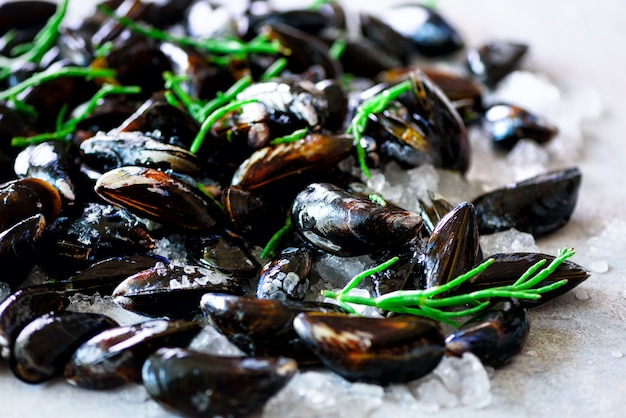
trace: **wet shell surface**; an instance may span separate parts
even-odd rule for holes
[[[288,358],[219,357],[178,348],[162,348],[147,359],[142,370],[142,380],[150,396],[166,408],[189,417],[245,417],[256,411],[271,397],[287,384],[297,370],[296,362]]]
[[[120,205],[137,215],[150,218],[159,222],[181,227],[188,230],[206,230],[216,225],[216,219],[211,215],[219,213],[219,209],[211,207],[209,202],[203,198],[182,181],[156,169],[130,166],[116,169],[107,172],[100,177],[95,186],[96,192],[103,198],[111,203]]]
[[[181,321],[153,320],[129,326],[112,328],[95,336],[80,346],[65,367],[64,374],[68,382],[74,385],[90,389],[107,389],[117,387],[129,382],[139,382],[141,378],[141,367],[146,358],[160,347],[168,347],[187,346],[202,328],[197,322]]]
[[[422,218],[416,214],[391,205],[382,206],[364,197],[350,193],[336,186],[326,183],[313,183],[297,195],[292,207],[292,223],[301,237],[313,245],[333,254],[343,256],[354,256],[366,254],[404,242],[417,235],[422,225]]]
[[[318,355],[326,366],[349,380],[380,384],[407,382],[426,375],[436,367],[444,353],[443,334],[437,323],[429,319],[418,317],[394,317],[388,319],[350,316],[343,314],[319,313],[303,313],[295,317],[293,325],[296,331],[314,353]]]

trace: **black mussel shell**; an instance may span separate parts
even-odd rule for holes
[[[546,260],[544,267],[554,260],[555,256],[537,253],[499,253],[488,256],[495,261],[487,269],[451,290],[450,295],[462,294],[494,287],[512,285],[531,267],[541,260]],[[589,277],[590,273],[583,267],[569,260],[565,260],[544,280],[536,284],[536,288],[549,285],[561,280],[566,279],[568,283],[558,288],[542,294],[540,299],[536,300],[521,299],[520,302],[524,307],[529,308],[541,305],[563,294],[577,286]]]
[[[225,275],[240,279],[245,279],[253,277],[257,275],[261,266],[251,254],[249,248],[251,247],[245,239],[229,231],[223,230],[216,233],[193,236],[187,240],[186,247],[194,260],[200,265],[219,272]]]
[[[36,178],[24,178],[26,179],[14,180],[0,185],[0,200],[3,204],[0,208],[0,232],[5,230],[20,221],[34,215],[43,214],[47,224],[51,224],[57,217],[61,210],[62,203],[61,198],[57,190],[47,182]]]
[[[153,320],[129,326],[112,328],[100,333],[82,344],[75,352],[65,367],[64,373],[67,380],[71,384],[90,389],[107,389],[117,387],[129,382],[139,382],[141,378],[141,368],[146,358],[161,347],[170,347],[187,346],[202,328],[198,322],[181,321]]]
[[[287,57],[288,63],[287,67],[294,73],[301,73],[313,66],[321,66],[324,70],[325,78],[336,78],[340,76],[343,71],[339,62],[330,58],[328,46],[316,38],[302,31],[284,24],[276,22],[265,26],[265,34],[271,40],[278,40],[285,49],[291,52]]]
[[[330,253],[341,256],[354,256],[366,254],[381,250],[409,240],[417,235],[422,225],[421,216],[389,204],[382,206],[362,196],[350,193],[336,186],[326,183],[313,183],[300,192],[293,202],[291,220],[296,230],[304,240]]]
[[[406,167],[414,167],[428,163],[438,167],[465,173],[469,166],[470,154],[466,128],[459,114],[440,88],[420,70],[410,72],[411,91],[400,96],[397,102],[392,102],[383,112],[376,114],[377,123],[368,128],[368,133],[374,136],[379,136],[381,154],[388,159],[392,159]]]
[[[0,232],[0,271],[2,271],[3,279],[10,287],[14,288],[23,282],[36,263],[36,256],[38,244],[44,234],[46,223],[43,214],[37,214],[26,218],[18,222],[5,230]]]
[[[420,259],[420,269],[416,269],[414,273],[416,288],[427,289],[445,284],[472,268],[482,257],[479,239],[478,228],[475,209],[471,203],[462,202],[440,219],[421,252]]]
[[[122,281],[112,292],[114,302],[126,309],[149,317],[190,318],[199,312],[199,300],[206,293],[218,293],[243,294],[243,290],[236,280],[212,269],[205,267],[189,265],[181,266],[170,264],[157,263],[154,267],[135,274]]]
[[[295,317],[302,312],[345,312],[339,306],[330,304],[270,299],[259,299],[212,293],[204,295],[201,300],[200,305],[203,312],[211,321],[213,325],[233,343],[249,356],[277,356],[284,355],[295,359],[300,366],[311,366],[319,364],[319,358],[312,353],[294,331],[292,324]]]
[[[313,254],[311,250],[305,247],[288,247],[275,257],[261,269],[257,286],[256,296],[261,299],[286,299],[303,300],[309,287],[309,281],[308,277],[312,267]]]
[[[412,3],[387,8],[381,15],[382,20],[399,33],[411,41],[410,45],[414,50],[423,55],[431,57],[441,56],[449,54],[461,49],[464,45],[463,40],[460,35],[444,17],[431,8],[423,5]]]
[[[162,348],[148,358],[143,366],[142,375],[144,385],[150,396],[166,408],[180,414],[191,417],[245,417],[260,409],[266,401],[287,384],[297,370],[296,362],[287,358],[243,357],[220,357],[178,348]]]
[[[576,205],[582,174],[576,166],[566,169],[545,173],[485,194],[480,196],[473,201],[477,214],[480,234],[489,234],[512,228],[538,236],[545,235],[556,230],[567,223]]]
[[[65,366],[74,352],[83,342],[107,329],[119,326],[113,319],[101,314],[63,311],[58,313],[49,313],[37,318],[24,327],[16,339],[10,361],[11,368],[15,376],[26,383],[40,383],[62,374]]]
[[[345,136],[337,136],[312,133],[297,141],[284,143],[260,149],[255,152],[245,161],[239,167],[233,176],[231,184],[246,190],[252,190],[263,186],[275,184],[279,180],[313,172],[318,175],[329,171],[334,168],[339,161],[350,155],[353,141],[351,137]]]
[[[528,45],[516,42],[502,41],[492,41],[476,49],[469,50],[467,54],[467,64],[470,71],[477,79],[489,86],[493,87],[502,79],[511,72],[516,69],[528,50]]]
[[[215,226],[221,216],[221,211],[214,202],[205,199],[188,185],[177,178],[155,169],[142,167],[129,166],[108,171],[99,178],[95,186],[96,192],[104,199],[114,204],[120,205],[139,216],[147,217],[160,222],[190,230],[207,230]]]
[[[14,167],[15,172],[19,177],[36,178],[40,179],[55,187],[63,198],[69,202],[74,202],[76,198],[76,193],[74,184],[71,178],[69,143],[65,141],[48,141],[35,145],[31,145],[27,147],[19,153],[15,160]]]
[[[69,299],[62,292],[58,292],[44,286],[40,286],[35,288],[26,288],[18,290],[7,297],[0,305],[0,346],[2,357],[8,359],[15,340],[20,332],[25,326],[36,318],[46,313],[63,311],[69,304]]]
[[[530,329],[530,323],[525,309],[519,301],[515,299],[497,301],[483,311],[478,313],[466,322],[457,330],[448,335],[445,341],[447,354],[459,356],[466,352],[471,352],[479,358],[485,366],[499,367],[507,363],[522,350]]]
[[[392,383],[404,383],[421,377],[432,371],[440,361],[444,353],[444,337],[437,323],[427,318],[415,317],[372,318],[351,316],[343,314],[315,313],[303,313],[295,317],[293,325],[297,333],[320,358],[325,365],[350,381],[359,381],[384,385]]]
[[[482,118],[481,123],[483,130],[491,140],[495,148],[506,150],[510,150],[522,139],[529,139],[541,144],[548,142],[558,133],[558,128],[547,121],[532,113],[518,106],[506,104],[496,104],[489,107],[485,112]]]
[[[178,146],[164,143],[138,132],[120,132],[107,134],[100,132],[94,136],[81,142],[80,149],[86,162],[99,169],[110,170],[124,166],[143,166],[163,170],[172,170],[180,174],[199,175],[201,171],[199,159],[187,150]]]

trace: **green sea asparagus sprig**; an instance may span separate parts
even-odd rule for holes
[[[361,143],[362,136],[366,129],[370,114],[378,113],[383,111],[388,106],[390,102],[411,89],[411,84],[410,80],[406,80],[388,88],[366,100],[358,107],[355,115],[351,122],[347,133],[354,135],[354,143],[357,151],[357,155],[360,167],[362,171],[367,178],[371,178],[370,172],[365,160],[366,158],[365,151]]]
[[[13,65],[18,62],[31,62],[39,65],[41,60],[54,44],[59,33],[59,28],[66,14],[69,0],[60,1],[56,11],[49,19],[43,28],[37,34],[31,43],[27,43],[19,45],[13,48],[11,58],[0,57],[0,80],[7,78],[11,73]]]
[[[67,111],[67,106],[62,107],[56,122],[56,132],[44,133],[29,137],[14,137],[11,142],[11,145],[21,147],[40,143],[51,140],[58,140],[67,139],[76,129],[78,124],[89,116],[98,105],[101,99],[113,94],[135,94],[140,93],[141,89],[137,86],[116,86],[109,84],[104,84],[86,104],[76,116],[62,123],[62,119]]]
[[[539,300],[542,294],[556,289],[566,284],[568,279],[560,280],[545,286],[536,287],[558,268],[561,263],[574,254],[574,250],[570,248],[561,249],[556,258],[546,267],[541,269],[547,261],[543,259],[532,266],[512,285],[498,286],[454,296],[441,296],[484,271],[493,263],[495,259],[489,259],[473,269],[445,284],[422,290],[399,290],[377,297],[365,297],[347,294],[350,290],[357,286],[365,277],[383,270],[393,263],[396,257],[372,269],[355,276],[341,291],[323,291],[323,295],[334,299],[352,312],[355,310],[346,304],[353,304],[371,306],[382,310],[404,314],[410,314],[427,317],[454,325],[459,325],[450,319],[470,315],[485,309],[493,298],[514,298],[532,300]]]
[[[155,28],[145,23],[139,23],[124,16],[119,16],[110,8],[103,5],[97,5],[99,11],[116,20],[122,25],[141,35],[158,40],[170,42],[180,45],[192,47],[210,53],[215,54],[230,55],[238,57],[242,57],[252,53],[267,54],[271,55],[281,53],[287,54],[287,52],[278,41],[270,41],[266,38],[262,37],[258,37],[248,42],[243,41],[235,38],[193,38],[186,36],[177,36]]]

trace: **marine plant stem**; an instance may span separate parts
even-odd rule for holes
[[[11,67],[14,63],[19,61],[28,62],[39,64],[44,55],[48,52],[56,40],[59,33],[59,28],[66,14],[69,0],[62,0],[57,7],[56,11],[49,19],[42,29],[37,34],[31,43],[20,44],[11,50],[12,58],[2,58],[0,61],[0,80],[3,80],[11,74]]]
[[[303,138],[308,134],[308,129],[304,128],[294,131],[293,133],[280,137],[275,138],[269,142],[271,146],[272,145],[277,145],[283,143],[294,142],[299,140]]]
[[[270,41],[265,38],[256,38],[249,42],[245,42],[235,38],[193,38],[185,36],[177,36],[155,28],[144,23],[139,23],[123,16],[117,16],[112,9],[103,5],[97,5],[99,11],[116,20],[122,25],[141,35],[157,40],[170,42],[185,46],[193,47],[206,52],[217,54],[240,56],[244,56],[251,53],[267,54],[271,55],[283,52],[284,47],[277,41]]]
[[[371,178],[370,172],[365,160],[366,156],[365,151],[361,143],[362,136],[365,131],[370,115],[381,112],[387,107],[389,103],[404,93],[411,90],[411,84],[410,80],[406,80],[388,88],[366,100],[358,107],[355,115],[349,125],[347,133],[354,135],[354,144],[356,148],[359,165],[366,178]]]
[[[228,112],[233,111],[247,104],[258,102],[258,99],[247,99],[245,100],[234,101],[217,109],[206,118],[202,124],[199,131],[194,140],[190,149],[190,152],[194,154],[198,152],[206,135],[209,131],[214,123]]]
[[[422,290],[398,290],[375,298],[358,296],[348,294],[349,290],[355,287],[366,277],[388,267],[382,267],[394,259],[356,276],[339,292],[323,291],[324,296],[335,299],[343,306],[347,304],[358,304],[376,307],[383,310],[399,313],[405,313],[427,317],[457,325],[449,318],[457,318],[478,312],[486,308],[492,298],[513,298],[533,300],[541,299],[541,294],[554,290],[566,284],[567,278],[551,284],[535,288],[540,283],[550,276],[565,260],[574,254],[572,247],[560,250],[556,258],[546,267],[541,269],[547,260],[541,260],[532,266],[515,282],[511,285],[493,287],[459,295],[444,297],[439,296],[455,288],[464,282],[478,275],[494,263],[494,259],[489,259],[467,272],[445,284]],[[469,308],[458,310],[469,305]],[[441,310],[455,308],[455,310]]]
[[[47,141],[65,139],[75,131],[78,124],[89,116],[98,105],[100,100],[111,94],[135,94],[140,93],[141,89],[137,86],[114,86],[110,84],[104,84],[87,103],[79,114],[65,122],[61,122],[67,110],[67,106],[62,107],[56,122],[57,131],[49,133],[44,133],[29,137],[14,137],[11,142],[11,145],[21,147],[36,144]]]

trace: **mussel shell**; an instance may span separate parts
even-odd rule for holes
[[[191,237],[187,240],[186,247],[192,258],[201,266],[217,270],[225,275],[240,279],[244,279],[253,277],[257,275],[260,268],[259,264],[256,260],[250,253],[250,246],[244,239],[229,231],[223,230],[216,233],[210,234],[205,234]]]
[[[359,381],[384,385],[392,383],[402,383],[422,377],[434,369],[440,361],[444,353],[444,337],[437,323],[427,318],[415,317],[395,317],[386,319],[350,316],[343,314],[315,313],[302,313],[294,319],[294,328],[298,334],[319,357],[326,366],[351,381]]]
[[[431,8],[421,4],[407,3],[388,8],[380,15],[381,19],[392,28],[410,41],[409,46],[422,55],[433,57],[447,55],[459,50],[465,45],[461,36],[443,16]]]
[[[101,294],[110,294],[125,278],[154,266],[158,262],[163,260],[162,258],[141,254],[108,258],[95,263],[68,279],[55,282],[55,287],[59,285],[67,291],[76,292],[83,294],[91,294],[98,292]]]
[[[424,248],[420,257],[420,264],[422,268],[416,276],[420,277],[416,284],[416,288],[427,289],[445,284],[472,268],[482,257],[482,252],[480,246],[476,213],[472,203],[462,202],[449,212],[437,223]]]
[[[152,136],[158,134],[157,138],[165,143],[175,145],[185,149],[190,147],[200,127],[197,121],[191,117],[187,111],[171,105],[166,102],[162,92],[157,92],[142,104],[136,111],[120,124],[110,133],[133,132],[150,132]]]
[[[203,294],[210,293],[218,293],[243,294],[243,290],[236,280],[209,268],[190,265],[181,266],[169,264],[158,263],[153,267],[135,274],[122,281],[112,292],[114,302],[128,310],[151,317],[188,318],[199,312],[199,301]]]
[[[406,241],[417,235],[422,224],[421,217],[416,214],[391,205],[381,206],[364,197],[350,193],[336,186],[326,183],[313,183],[299,193],[293,203],[291,219],[296,230],[304,240],[330,253],[341,256],[354,256],[368,254]]]
[[[66,363],[79,346],[90,338],[107,329],[119,326],[113,319],[101,314],[63,311],[58,313],[49,313],[35,319],[22,329],[15,342],[10,361],[11,368],[15,376],[26,383],[40,383],[62,374]]]
[[[59,218],[47,230],[44,240],[44,244],[47,249],[39,258],[42,265],[49,271],[56,271],[60,269],[85,268],[95,261],[130,253],[144,253],[155,246],[155,241],[148,231],[146,225],[138,220],[136,216],[122,208],[107,204],[89,203],[83,207],[82,214],[71,214],[67,217],[63,216]],[[68,263],[59,263],[60,258]]]
[[[215,226],[221,215],[221,211],[214,202],[206,200],[182,181],[163,172],[150,168],[129,166],[108,171],[99,178],[95,186],[96,192],[103,198],[111,203],[120,205],[137,215],[147,217],[156,221],[180,227],[189,230],[207,230]]]
[[[159,348],[166,346],[170,347],[185,346],[196,336],[201,329],[201,325],[195,322],[183,321],[154,320],[129,326],[112,328],[102,332],[81,345],[75,352],[65,368],[64,373],[69,383],[82,387],[92,389],[107,389],[116,387],[129,382],[139,382],[141,378],[141,368],[146,358]]]
[[[288,201],[280,189],[280,197],[275,193],[268,193],[268,187],[261,192],[245,190],[238,186],[231,186],[225,188],[222,194],[222,205],[234,231],[260,245],[265,245],[271,237],[284,223],[287,211],[292,199]],[[281,220],[280,212],[286,214]]]
[[[525,309],[519,301],[515,299],[497,301],[491,306],[474,316],[466,322],[457,330],[448,335],[445,341],[446,345],[446,353],[459,356],[466,352],[470,352],[477,356],[486,366],[499,367],[507,363],[517,354],[521,351],[526,340],[530,329],[530,323]]]
[[[567,223],[576,205],[582,174],[576,166],[566,169],[545,173],[485,194],[480,196],[473,201],[477,214],[480,234],[489,234],[513,228],[539,236],[552,232]]]
[[[256,151],[245,161],[241,164],[233,176],[231,185],[238,186],[245,190],[251,190],[275,183],[279,180],[296,176],[300,176],[304,173],[308,174],[312,172],[316,174],[325,173],[336,167],[336,163],[350,155],[353,139],[347,136],[338,136],[312,133],[297,141],[284,143],[273,146],[266,147]]]
[[[261,269],[257,286],[256,296],[261,299],[265,298],[270,299],[288,299],[303,300],[309,287],[309,282],[308,277],[312,267],[313,261],[313,254],[311,250],[305,247],[288,247],[270,261]]]
[[[512,71],[516,69],[528,50],[528,45],[516,42],[504,41],[491,41],[476,49],[469,50],[467,54],[467,65],[470,71],[476,78],[490,87],[494,87],[498,82]]]
[[[496,104],[489,107],[485,112],[481,121],[481,125],[485,133],[490,137],[494,147],[504,150],[510,150],[522,139],[529,139],[541,144],[548,142],[558,133],[558,128],[542,118],[518,106],[506,104]]]
[[[211,321],[213,325],[233,343],[249,356],[287,356],[295,359],[300,366],[311,366],[319,364],[319,358],[312,353],[294,331],[292,324],[295,317],[301,312],[345,312],[336,305],[312,302],[305,302],[270,299],[259,299],[213,293],[204,295],[201,300],[200,305],[203,312]]]
[[[74,184],[71,178],[69,142],[64,141],[60,141],[48,141],[35,145],[30,145],[20,152],[16,158],[14,164],[15,173],[20,177],[37,178],[42,180],[55,187],[66,201],[73,202],[76,198],[76,192]]]
[[[0,208],[0,231],[7,229],[19,221],[31,216],[39,214],[43,214],[47,223],[51,224],[60,213],[62,203],[58,191],[48,183],[40,179],[32,178],[27,178],[23,179],[15,180],[0,185],[0,200],[3,204]]]
[[[144,385],[150,396],[166,408],[180,414],[191,417],[241,417],[248,416],[262,407],[266,401],[288,383],[298,369],[294,360],[286,358],[253,358],[219,357],[178,348],[162,348],[148,358],[143,366],[142,375]]]
[[[9,286],[14,287],[22,283],[36,262],[37,245],[44,233],[46,227],[46,223],[43,215],[33,215],[22,220],[0,233],[0,271],[2,271],[3,279]]]
[[[86,161],[91,163],[91,165],[104,170],[110,170],[124,166],[141,166],[164,170],[172,170],[181,174],[197,175],[201,173],[200,163],[197,157],[185,149],[177,146],[163,143],[145,135],[139,132],[119,132],[111,134],[100,133],[82,142],[80,146],[81,151]]]
[[[451,290],[450,295],[462,294],[494,287],[512,285],[531,267],[541,260],[547,260],[546,266],[556,258],[550,255],[538,253],[499,253],[488,256],[495,261],[487,269]],[[521,299],[520,302],[524,307],[529,308],[541,305],[571,290],[589,277],[590,273],[585,268],[569,260],[565,260],[558,266],[556,270],[545,279],[534,287],[540,287],[549,285],[564,279],[569,282],[558,288],[542,294],[540,299],[536,300]]]
[[[69,304],[69,299],[61,292],[55,291],[42,285],[36,288],[26,288],[18,290],[7,297],[0,305],[0,346],[2,357],[8,359],[15,340],[23,328],[37,317],[50,312],[59,312],[64,310]]]
[[[323,68],[325,73],[325,78],[336,78],[340,76],[343,71],[339,62],[330,58],[328,46],[316,38],[302,31],[287,25],[277,22],[267,25],[265,29],[266,35],[270,40],[278,40],[284,48],[290,52],[288,58],[288,68],[295,73],[301,73],[313,66],[319,66]]]

